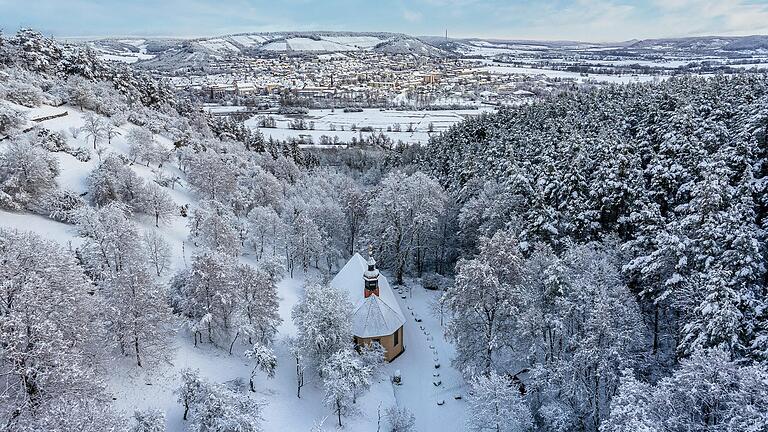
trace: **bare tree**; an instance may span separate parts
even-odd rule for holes
[[[93,148],[97,150],[97,145],[98,141],[106,136],[107,127],[101,118],[91,113],[87,113],[84,117],[84,124],[80,130],[86,133],[86,139],[93,138]]]

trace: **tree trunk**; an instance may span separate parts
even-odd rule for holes
[[[136,353],[137,367],[142,367],[141,359],[140,354],[139,342],[138,337],[134,337],[134,346]]]
[[[237,332],[230,345],[229,352],[230,357],[232,354],[233,347],[235,343],[239,336],[239,332]]]
[[[659,312],[658,305],[654,303],[654,324],[653,343],[652,354],[656,355],[659,347]]]

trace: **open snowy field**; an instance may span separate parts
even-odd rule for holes
[[[576,72],[562,71],[530,67],[525,67],[497,64],[482,66],[477,69],[493,74],[504,75],[519,75],[542,76],[549,78],[570,79],[580,83],[596,81],[606,83],[619,83],[646,82],[661,79],[664,77],[649,75],[613,75],[593,74],[583,75]]]
[[[414,111],[405,111],[370,109],[365,109],[361,112],[345,112],[339,109],[334,110],[326,109],[310,110],[306,116],[302,117],[307,123],[314,122],[314,130],[296,130],[288,128],[294,118],[281,115],[272,115],[276,122],[276,128],[258,128],[259,116],[250,119],[245,123],[252,128],[260,130],[267,139],[271,137],[278,140],[284,140],[311,136],[314,143],[318,143],[323,135],[331,137],[338,136],[341,142],[350,142],[353,137],[359,139],[373,134],[383,133],[396,142],[401,141],[407,144],[427,143],[431,135],[437,134],[468,117],[480,115],[485,112],[492,112],[494,108],[487,106],[474,110]],[[361,132],[359,128],[372,127],[375,132]],[[391,131],[387,128],[396,129],[396,125],[400,126],[400,131]],[[429,132],[430,124],[432,124],[433,132]],[[412,125],[412,131],[408,130]]]

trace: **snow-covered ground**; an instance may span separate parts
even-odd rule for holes
[[[523,67],[494,64],[494,65],[483,66],[478,68],[479,70],[493,74],[504,75],[522,75],[543,76],[550,78],[571,79],[577,82],[584,82],[593,81],[611,83],[645,82],[660,79],[660,76],[627,74],[621,75],[591,74],[583,75],[576,72],[562,71],[529,67]]]
[[[457,370],[451,366],[451,359],[454,355],[453,346],[444,339],[439,317],[432,312],[431,304],[441,293],[427,290],[414,283],[403,289],[399,301],[406,318],[404,337],[406,348],[405,352],[389,366],[400,370],[403,384],[395,388],[395,396],[399,406],[406,406],[416,414],[416,430],[421,431],[466,431],[467,408],[465,400],[467,388],[466,383]],[[439,363],[439,368],[435,368],[435,363]],[[417,316],[422,322],[416,321]],[[444,401],[442,406],[437,404]]]
[[[464,431],[465,401],[453,398],[458,394],[465,396],[465,384],[459,373],[451,367],[452,346],[444,340],[438,318],[430,313],[430,303],[439,293],[424,290],[413,281],[398,300],[407,318],[404,331],[405,352],[392,363],[383,366],[379,381],[357,401],[360,414],[343,418],[346,431],[376,431],[379,414],[394,404],[406,407],[414,413],[418,431]],[[111,367],[108,387],[113,396],[115,408],[130,416],[136,409],[157,408],[165,410],[169,432],[181,432],[185,430],[181,407],[173,392],[180,384],[179,371],[185,368],[199,369],[204,378],[218,382],[241,380],[247,384],[252,367],[243,355],[244,347],[240,345],[232,355],[206,344],[195,347],[189,334],[180,325],[174,341],[176,351],[172,362],[142,370],[126,359],[116,356]],[[295,278],[286,278],[278,286],[280,301],[279,312],[283,320],[279,330],[275,350],[278,360],[278,367],[274,379],[268,379],[261,375],[256,380],[257,392],[251,395],[264,402],[263,413],[265,431],[309,431],[316,423],[323,423],[323,430],[336,430],[336,422],[330,409],[323,405],[322,384],[315,375],[308,374],[301,399],[296,397],[295,364],[288,351],[285,338],[297,332],[290,318],[291,309],[301,296],[305,277],[298,273]],[[35,231],[67,248],[75,248],[82,242],[73,226],[28,213],[19,213],[0,210],[0,227]],[[161,225],[159,231],[171,247],[173,256],[171,268],[160,278],[159,283],[167,283],[171,275],[186,266],[196,248],[186,241],[188,233],[185,217],[175,216],[170,222]],[[74,139],[69,130],[83,125],[83,113],[72,107],[44,107],[28,110],[30,119],[68,111],[67,116],[43,122],[44,127],[64,132],[71,147],[92,147],[83,134]],[[65,153],[54,153],[60,164],[59,186],[79,192],[86,191],[85,178],[98,163],[96,154],[90,162],[82,162]],[[101,143],[108,151],[126,155],[129,149],[124,136],[134,125],[124,125],[119,128],[121,135],[113,138],[112,144]],[[176,203],[196,206],[196,198],[183,184],[174,190],[167,190]],[[141,177],[150,182],[154,176],[153,168],[135,164],[130,167]],[[143,230],[154,230],[154,222],[148,218],[135,215],[136,221]],[[396,370],[400,371],[403,383],[395,387],[390,380]],[[167,174],[180,174],[171,163],[163,167]],[[161,144],[170,148],[173,144],[165,137],[155,137]],[[384,118],[372,116],[381,123],[371,121],[370,125],[384,125]],[[437,123],[442,112],[427,114]],[[435,357],[440,362],[440,369],[434,369]],[[252,262],[251,257],[245,256],[243,262]],[[356,118],[360,113],[344,114]],[[423,321],[416,322],[416,315]]]
[[[270,137],[281,140],[311,136],[314,143],[318,143],[321,136],[325,135],[331,137],[338,136],[341,142],[349,142],[353,137],[357,138],[369,136],[372,132],[359,132],[360,127],[371,127],[375,130],[375,134],[382,132],[395,142],[400,141],[409,144],[420,143],[425,144],[430,140],[429,123],[433,125],[433,134],[443,132],[453,125],[468,117],[492,111],[492,107],[485,106],[475,110],[412,111],[405,111],[370,109],[366,109],[361,112],[351,112],[347,113],[340,109],[334,110],[326,109],[312,110],[303,118],[308,122],[314,122],[314,130],[295,130],[288,128],[289,123],[294,119],[280,115],[273,115],[277,123],[277,128],[258,128],[258,116],[246,121],[246,125],[260,130],[266,139]],[[396,124],[400,125],[401,131],[397,132],[386,130]],[[414,132],[408,132],[408,127],[413,124]],[[357,127],[357,131],[351,130],[353,125]]]

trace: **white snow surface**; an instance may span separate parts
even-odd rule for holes
[[[271,115],[276,121],[276,128],[258,128],[258,115],[248,120],[244,123],[253,129],[260,130],[266,139],[272,138],[280,140],[286,140],[294,138],[311,137],[316,144],[323,135],[330,137],[338,136],[342,142],[350,142],[353,137],[360,139],[370,136],[372,132],[362,132],[358,129],[365,126],[375,128],[374,134],[384,133],[395,142],[401,141],[407,144],[427,144],[431,135],[447,131],[451,126],[467,118],[494,111],[495,107],[483,106],[476,110],[405,111],[374,109],[365,109],[361,112],[344,112],[340,109],[312,109],[304,118],[307,122],[311,121],[315,123],[315,130],[293,130],[288,127],[293,118],[277,114]],[[396,124],[402,129],[398,132],[386,130]],[[429,123],[433,124],[434,132],[428,132]],[[413,125],[414,131],[408,132],[408,125]],[[354,124],[358,131],[351,130]]]
[[[398,304],[394,294],[385,276],[379,273],[378,279],[379,295],[364,296],[364,283],[363,274],[367,268],[367,262],[360,254],[356,253],[333,279],[330,286],[345,291],[354,306],[352,320],[352,329],[355,336],[365,338],[391,335],[405,323],[405,318]]]

